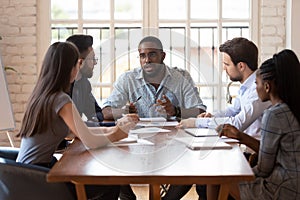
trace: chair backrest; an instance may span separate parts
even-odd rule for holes
[[[2,158],[0,156],[0,199],[11,200],[27,199],[34,200],[41,200],[39,199],[48,200],[75,200],[76,198],[75,193],[70,189],[72,188],[71,184],[65,183],[48,183],[46,180],[46,176],[49,170],[48,168],[27,164],[19,163],[14,160],[9,158],[14,157],[12,152],[6,152],[7,154],[4,153],[0,147],[0,154]]]

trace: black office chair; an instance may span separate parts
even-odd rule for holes
[[[46,176],[49,170],[48,168],[27,164],[19,163],[15,161],[17,157],[18,153],[18,148],[0,147],[0,199],[11,200],[27,199],[34,200],[54,200],[75,200],[76,198],[75,193],[70,190],[67,183],[48,183],[46,180]]]

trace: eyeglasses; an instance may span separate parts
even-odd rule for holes
[[[158,52],[151,52],[147,54],[143,53],[139,54],[138,58],[142,59],[143,60],[147,58],[147,57],[151,59],[156,58],[158,56]]]

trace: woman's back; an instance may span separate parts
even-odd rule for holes
[[[258,165],[253,168],[255,175],[261,177],[265,178],[264,185],[269,190],[271,195],[274,195],[272,199],[296,199],[300,197],[300,179],[300,126],[297,120],[285,102],[273,106],[269,109],[265,111],[262,123],[262,136],[260,148]]]
[[[39,133],[35,133],[32,137],[23,137],[21,141],[20,151],[17,160],[19,162],[30,164],[50,163],[52,159],[54,153],[57,147],[62,140],[66,137],[69,132],[69,129],[62,118],[58,114],[61,108],[67,103],[72,101],[68,95],[63,92],[59,92],[54,100],[53,105],[51,111],[51,122],[50,120],[51,127],[43,132]],[[57,94],[52,94],[55,95]]]

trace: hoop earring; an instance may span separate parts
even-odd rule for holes
[[[230,93],[230,90],[229,89],[231,85],[233,82],[231,82],[233,81],[229,82],[227,86],[226,101],[228,104],[232,104],[232,97]]]

